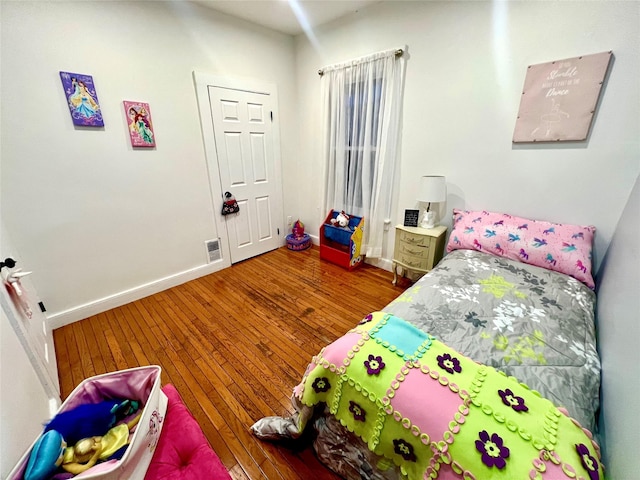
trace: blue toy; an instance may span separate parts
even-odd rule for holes
[[[75,445],[79,440],[95,436],[102,436],[115,425],[117,421],[122,419],[139,408],[139,403],[135,401],[118,399],[113,399],[94,404],[83,404],[71,410],[57,414],[45,427],[45,432],[54,430],[60,433],[66,442],[70,445]]]
[[[32,450],[23,476],[24,480],[44,480],[49,478],[61,464],[63,459],[63,455],[66,444],[61,434],[54,430],[50,430],[38,438]]]

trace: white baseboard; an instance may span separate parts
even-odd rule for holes
[[[56,329],[75,322],[148,296],[187,282],[194,279],[210,274],[223,268],[223,262],[216,262],[204,265],[197,267],[145,284],[72,308],[47,316],[47,319],[52,329]]]
[[[365,258],[365,263],[370,264],[379,268],[383,269],[387,271],[392,271],[392,260],[383,258],[373,259],[366,257]]]

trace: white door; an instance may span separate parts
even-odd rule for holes
[[[8,474],[42,431],[43,425],[55,412],[60,404],[60,397],[52,397],[45,390],[41,380],[16,332],[10,323],[3,306],[0,310],[0,471],[0,479],[14,478]]]
[[[274,128],[275,96],[268,86],[264,88],[247,88],[237,84],[231,86],[208,85],[209,107],[212,121],[219,178],[219,186],[212,182],[213,198],[219,195],[220,203],[214,205],[217,214],[221,216],[221,207],[226,191],[234,196],[240,208],[239,213],[223,216],[231,263],[235,263],[280,247],[283,243],[282,193],[277,128]]]
[[[16,261],[15,268],[2,267],[2,291],[0,295],[0,304],[7,318],[40,380],[45,391],[50,399],[59,402],[60,398],[57,364],[52,332],[45,315],[39,307],[39,299],[30,276],[22,277],[19,283],[9,287],[4,281],[8,273],[20,269],[24,272],[29,270],[28,262],[23,262],[11,240],[3,223],[2,228],[1,256],[3,263],[6,258],[10,258]]]

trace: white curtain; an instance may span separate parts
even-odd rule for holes
[[[325,168],[324,202],[326,211],[333,209],[364,217],[365,225],[363,250],[367,257],[379,259],[382,255],[384,220],[390,218],[391,211],[392,189],[399,152],[401,118],[405,63],[402,55],[396,56],[396,50],[388,50],[352,61],[324,68],[322,77],[323,129]]]

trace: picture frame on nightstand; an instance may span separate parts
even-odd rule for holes
[[[417,227],[418,225],[419,214],[419,210],[415,209],[406,209],[404,215],[404,221],[403,225],[406,226],[413,227]]]

